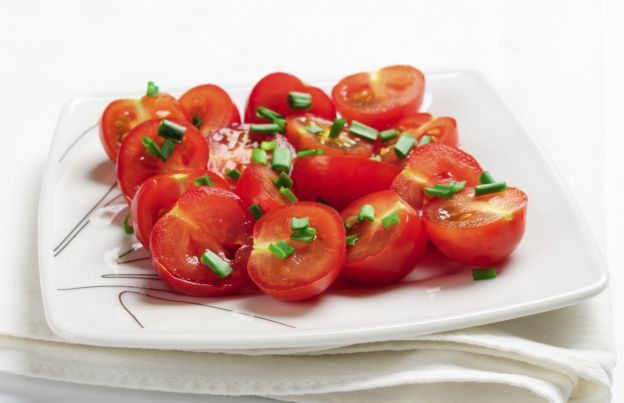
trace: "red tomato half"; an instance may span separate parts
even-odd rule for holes
[[[307,85],[294,75],[280,72],[268,74],[255,85],[250,94],[245,111],[245,123],[268,123],[266,119],[256,116],[256,112],[258,107],[262,106],[279,113],[285,117],[296,114],[310,113],[323,118],[333,120],[335,117],[335,108],[330,98],[319,88]],[[312,104],[310,108],[303,110],[290,108],[288,101],[288,92],[301,92],[310,94],[312,99]]]
[[[180,121],[188,121],[190,116],[186,110],[178,103],[174,97],[164,93],[159,93],[156,97],[144,96],[139,99],[122,99],[114,101],[107,106],[99,122],[99,132],[101,141],[108,156],[112,161],[116,161],[120,146],[122,141],[129,132],[137,125],[147,120],[167,118],[171,120]]]
[[[416,148],[411,152],[406,166],[392,183],[392,189],[415,209],[419,209],[422,205],[425,196],[422,190],[426,187],[431,187],[439,183],[447,183],[451,180],[459,181],[466,181],[466,186],[472,186],[480,184],[478,178],[483,170],[475,159],[470,155],[456,148],[439,143],[431,143]]]
[[[150,247],[153,265],[162,279],[177,291],[185,294],[199,296],[217,296],[233,292],[247,281],[246,267],[251,249],[251,237],[254,221],[240,199],[233,193],[217,188],[202,186],[188,191],[182,195],[171,211],[158,220],[153,228],[150,240]],[[221,278],[207,266],[201,263],[201,256],[209,249],[230,265],[233,270],[229,276]]]
[[[399,169],[395,166],[374,160],[342,155],[328,156],[321,155],[298,158],[295,161],[292,175],[302,200],[323,200],[338,209],[342,209],[357,199],[370,193],[388,189],[394,178],[399,174]]]
[[[434,245],[444,254],[450,258],[464,264],[478,266],[487,266],[503,260],[513,252],[520,242],[524,234],[528,199],[523,192],[515,188],[509,188],[505,191],[476,197],[472,187],[447,199],[436,199],[427,204],[423,211],[423,217],[426,229]]]
[[[185,171],[173,172],[155,176],[149,178],[142,183],[132,200],[131,207],[132,222],[135,234],[138,240],[147,248],[149,247],[149,241],[152,229],[158,219],[171,210],[181,195],[189,189],[199,186],[194,181],[206,174],[215,187],[227,190],[231,190],[231,188],[222,177],[213,172],[205,170],[191,170]]]
[[[242,175],[236,183],[235,192],[248,206],[255,204],[259,205],[265,213],[272,210],[289,203],[289,201],[280,193],[279,188],[274,185],[273,181],[280,176],[268,166],[252,163],[245,170]]]
[[[228,94],[221,87],[211,84],[204,84],[193,88],[184,93],[179,100],[183,107],[189,112],[191,119],[201,119],[201,124],[198,128],[204,133],[208,133],[213,130],[240,123],[240,113]]]
[[[357,200],[341,212],[342,219],[348,224],[350,217],[358,216],[363,205],[370,205],[374,208],[375,218],[373,222],[366,220],[360,223],[352,225],[347,231],[347,235],[357,235],[355,245],[347,247],[347,255],[343,271],[346,277],[360,283],[372,285],[381,285],[395,283],[412,271],[415,265],[425,252],[427,244],[427,235],[418,213],[408,205],[392,190],[387,190],[367,195]],[[384,217],[391,217],[394,212],[399,222],[385,227],[383,223]]]
[[[157,134],[161,120],[155,119],[143,123],[135,127],[126,137],[121,146],[117,162],[117,176],[120,189],[128,201],[132,199],[140,185],[150,177],[168,172],[192,169],[206,169],[209,156],[209,150],[203,135],[191,124],[181,121],[175,122],[187,128],[181,144],[176,144],[174,150],[166,161],[160,159],[149,154],[142,142],[144,136],[152,139],[161,148],[165,139]]]
[[[349,155],[367,158],[371,156],[373,149],[373,143],[348,133],[346,125],[337,138],[330,138],[329,135],[333,121],[328,120],[308,114],[304,116],[293,116],[287,119],[287,136],[288,140],[298,151],[306,149],[322,149],[325,155]],[[315,134],[309,130],[310,126],[316,126],[324,131]]]
[[[345,259],[345,230],[342,220],[336,211],[320,203],[300,202],[270,212],[261,217],[254,227],[253,236],[253,250],[250,257],[248,267],[249,276],[258,287],[266,293],[276,298],[289,301],[303,300],[319,294],[328,288],[339,274]],[[316,237],[310,242],[306,242],[289,239],[292,233],[291,222],[292,217],[309,217],[309,226],[316,229]],[[295,250],[292,255],[282,260],[268,249],[269,245],[281,240],[285,241]]]
[[[422,72],[411,66],[398,65],[386,67],[373,72],[359,73],[343,78],[332,90],[332,97],[337,109],[343,117],[349,121],[355,120],[381,130],[391,127],[407,114],[417,112],[423,100],[425,85],[425,78]]]

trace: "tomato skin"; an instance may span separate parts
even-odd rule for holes
[[[405,167],[392,183],[392,188],[409,204],[416,209],[420,209],[427,197],[422,190],[426,187],[431,187],[438,183],[446,183],[453,179],[457,181],[466,181],[466,186],[474,186],[479,184],[479,176],[483,170],[477,161],[469,154],[456,148],[440,143],[430,143],[414,149],[409,156]]]
[[[417,212],[406,203],[392,190],[387,190],[367,195],[355,201],[341,212],[342,219],[346,222],[349,217],[358,216],[362,206],[368,204],[374,207],[376,220],[372,223],[366,220],[346,231],[348,235],[358,234],[358,239],[354,246],[348,246],[343,273],[349,279],[362,284],[373,285],[385,285],[395,283],[411,272],[426,250],[428,237],[423,224]],[[399,223],[387,228],[383,227],[382,218],[395,210],[399,216]]]
[[[188,112],[192,120],[196,116],[200,117],[203,122],[199,127],[200,131],[205,134],[217,129],[235,124],[240,124],[241,120],[239,111],[226,91],[217,85],[209,84],[204,84],[192,88],[186,92],[180,97],[179,102]]]
[[[349,134],[345,128],[336,139],[329,138],[329,132],[333,122],[310,114],[302,116],[292,116],[287,119],[287,139],[295,148],[298,151],[306,149],[322,149],[325,155],[349,155],[367,158],[371,156],[373,151],[373,144],[359,137]],[[320,128],[324,129],[324,133],[314,134],[307,131],[305,127],[312,124]]]
[[[165,139],[157,134],[161,119],[154,119],[142,123],[134,128],[124,139],[120,149],[116,167],[119,186],[126,199],[130,202],[141,184],[150,177],[168,172],[192,169],[206,169],[209,156],[208,146],[202,134],[191,123],[179,121],[175,122],[187,128],[181,144],[176,144],[174,149],[167,161],[163,161],[156,157],[149,155],[141,140],[145,136],[150,138],[161,148]]]
[[[116,161],[120,146],[122,141],[131,130],[139,124],[147,120],[159,118],[167,118],[171,120],[182,121],[188,121],[190,116],[183,106],[179,104],[175,98],[165,93],[159,93],[156,97],[144,96],[139,99],[121,99],[111,102],[104,111],[99,123],[99,135],[103,146],[108,156],[112,161]]]
[[[310,113],[329,120],[333,120],[336,115],[334,106],[330,98],[319,88],[307,85],[295,76],[287,73],[280,72],[276,72],[263,77],[253,88],[248,99],[245,112],[245,123],[270,123],[267,119],[255,115],[258,107],[262,106],[279,113],[285,117],[306,113]],[[292,91],[308,93],[312,96],[312,106],[305,110],[289,108],[288,100],[288,93]]]
[[[425,77],[419,70],[414,67],[403,65],[385,67],[374,72],[366,72],[354,74],[344,78],[332,89],[332,98],[337,109],[343,117],[349,121],[355,120],[380,130],[390,128],[404,116],[418,111],[423,101],[425,85]]]
[[[194,170],[174,172],[154,176],[149,178],[143,182],[134,196],[131,203],[131,214],[134,231],[137,238],[146,248],[149,248],[149,241],[152,229],[157,220],[169,211],[175,204],[183,193],[190,189],[198,186],[193,181],[207,174],[216,187],[227,190],[231,190],[231,188],[225,180],[214,172],[199,169],[201,170]]]
[[[188,295],[201,296],[216,296],[230,294],[246,283],[248,278],[246,267],[251,249],[253,220],[240,199],[234,193],[214,187],[202,186],[190,190],[183,194],[173,208],[155,223],[150,239],[150,248],[153,264],[160,277],[175,290]],[[200,263],[200,258],[206,249],[210,249],[233,267],[233,272],[225,278],[220,278],[209,268]]]
[[[235,192],[244,202],[248,206],[254,204],[258,204],[265,213],[290,203],[279,191],[279,190],[272,182],[280,176],[277,173],[267,166],[255,163],[251,163],[245,170],[237,182],[235,188]]]
[[[339,275],[345,259],[346,250],[344,225],[338,213],[334,210],[320,203],[308,202],[299,202],[272,211],[262,216],[255,225],[253,233],[254,241],[254,249],[249,259],[248,270],[250,278],[262,291],[278,299],[289,301],[299,301],[318,295],[327,289]],[[318,230],[316,238],[310,243],[289,239],[292,232],[290,221],[292,217],[308,217],[310,226]],[[295,250],[294,254],[283,261],[266,249],[268,244],[285,239]]]
[[[485,266],[497,263],[509,256],[516,248],[522,239],[525,229],[528,198],[523,192],[515,188],[507,188],[507,191],[476,197],[473,189],[469,188],[448,200],[440,199],[433,200],[426,205],[423,211],[423,218],[426,229],[432,242],[443,254],[452,259],[463,264],[475,266]],[[492,206],[506,214],[488,211]],[[453,218],[458,215],[459,217],[469,215],[465,220]]]
[[[292,176],[302,200],[316,200],[320,198],[339,210],[361,197],[367,194],[383,190],[389,189],[393,179],[399,174],[399,169],[392,165],[370,159],[340,155],[329,156],[322,155],[299,158],[295,159]]]

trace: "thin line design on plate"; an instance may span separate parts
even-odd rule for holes
[[[80,140],[87,134],[96,128],[97,128],[98,124],[99,123],[96,123],[83,131],[76,139],[74,139],[63,153],[59,159],[57,163],[61,163],[67,155],[79,141]]]

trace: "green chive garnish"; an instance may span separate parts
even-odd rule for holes
[[[156,98],[158,96],[159,92],[159,87],[152,81],[148,81],[146,95],[152,97],[152,98]]]
[[[268,161],[266,151],[261,149],[253,149],[251,155],[252,161],[263,165],[266,165]]]
[[[356,234],[351,235],[346,237],[346,242],[347,246],[354,246],[356,243],[358,239],[358,235]]]
[[[237,180],[241,177],[242,173],[237,169],[232,169],[226,172],[226,176],[227,176],[235,180]]]
[[[291,236],[290,239],[304,242],[308,242],[308,243],[313,241],[316,235],[317,231],[316,229],[311,227],[308,227],[303,229],[295,230]]]
[[[252,204],[248,209],[257,221],[264,213],[264,212],[259,204]]]
[[[387,215],[382,218],[382,222],[384,229],[386,229],[390,227],[399,223],[399,215],[397,211],[395,211]]]
[[[280,172],[280,174],[278,178],[273,180],[273,184],[277,187],[279,188],[283,187],[290,188],[294,183],[294,182],[290,176],[284,172]]]
[[[270,141],[262,141],[260,145],[261,150],[270,151],[274,149],[275,149],[277,143],[275,139],[274,139]]]
[[[261,106],[257,108],[256,114],[258,117],[262,117],[272,121],[283,118],[283,116],[279,113],[262,106]]]
[[[347,121],[343,118],[338,118],[333,121],[330,131],[329,136],[329,138],[336,138],[339,136],[343,129]]]
[[[156,144],[154,140],[147,136],[143,136],[141,141],[147,152],[152,156],[160,159],[166,162],[170,155],[174,151],[175,143],[169,139],[166,139],[161,148]]]
[[[249,125],[249,127],[250,131],[260,133],[276,134],[276,133],[280,132],[280,127],[275,123],[271,123],[269,124],[253,124]]]
[[[320,133],[324,132],[324,129],[321,128],[314,124],[310,124],[304,127],[304,129],[310,133],[315,135]]]
[[[273,153],[272,168],[277,171],[284,172],[289,172],[291,168],[292,157],[291,153],[287,148],[283,147],[276,147]]]
[[[472,273],[472,277],[475,281],[492,279],[496,277],[497,276],[497,272],[495,268],[484,268],[480,269],[473,269]]]
[[[134,232],[134,230],[131,224],[129,223],[130,215],[127,215],[123,222],[124,232],[129,235],[133,234]]]
[[[349,127],[349,132],[355,135],[359,136],[368,140],[375,141],[378,135],[378,131],[373,128],[356,121],[352,121]]]
[[[216,254],[209,250],[206,250],[204,254],[201,257],[201,263],[207,266],[220,278],[224,278],[230,275],[233,271],[232,267],[225,261]]]
[[[389,141],[398,135],[398,130],[394,129],[388,129],[390,130],[386,130],[379,132],[379,137],[382,142],[387,142]]]
[[[311,95],[307,93],[297,92],[288,92],[288,102],[290,107],[294,109],[306,109],[312,107],[312,100]]]
[[[373,222],[375,218],[374,215],[375,214],[374,209],[372,205],[367,204],[363,206],[362,206],[360,210],[359,217],[359,221],[362,222],[366,219],[367,220],[371,222]]]
[[[432,139],[430,136],[426,135],[424,136],[422,136],[418,142],[417,146],[419,147],[429,143],[433,140]]]
[[[479,185],[475,186],[475,195],[478,196],[504,191],[505,191],[507,187],[506,182],[495,182],[497,183],[492,183]]]
[[[193,182],[196,186],[209,186],[214,187],[214,183],[208,175],[209,174],[205,174],[195,179]]]
[[[406,132],[401,135],[401,136],[397,142],[394,147],[394,151],[399,158],[405,158],[410,152],[416,143],[415,139],[410,135]]]
[[[480,184],[489,184],[494,183],[496,182],[492,175],[487,171],[483,171],[480,175],[478,179]]]
[[[309,225],[309,218],[307,217],[298,218],[296,217],[292,217],[291,220],[291,229],[295,230],[299,230],[307,228]]]
[[[307,150],[302,150],[298,152],[297,153],[297,157],[305,157],[315,155],[323,155],[324,153],[325,152],[321,149],[309,149]]]
[[[288,201],[293,203],[298,201],[297,197],[294,194],[291,190],[290,188],[282,187],[279,190],[279,191]]]
[[[359,216],[350,216],[344,222],[345,224],[345,228],[348,230],[352,228],[354,226],[358,224],[362,221]]]
[[[167,160],[173,151],[175,147],[175,145],[174,141],[168,138],[164,141],[164,142],[161,148],[161,158],[163,161],[167,161]]]
[[[268,249],[270,251],[280,259],[283,260],[290,256],[294,253],[295,249],[282,239],[276,242],[269,244]]]
[[[203,119],[198,115],[195,115],[192,120],[193,125],[198,128],[204,123]]]
[[[443,198],[448,199],[465,188],[466,182],[467,181],[455,182],[455,180],[451,180],[450,184],[437,184],[432,187],[434,188],[425,188],[424,191],[427,195],[434,197],[439,197]]]

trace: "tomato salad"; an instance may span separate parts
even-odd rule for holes
[[[496,277],[496,266],[513,252],[523,237],[528,197],[520,190],[495,179],[474,157],[459,148],[457,122],[450,116],[435,116],[420,110],[425,90],[425,76],[412,66],[389,66],[374,72],[353,74],[337,82],[330,95],[290,74],[278,72],[263,77],[251,91],[243,117],[226,91],[214,84],[204,84],[188,90],[179,99],[161,92],[152,81],[142,98],[114,100],[104,111],[100,123],[100,137],[107,156],[114,161],[120,188],[131,208],[123,229],[132,234],[150,251],[153,265],[160,277],[177,292],[198,296],[217,296],[235,293],[251,282],[266,294],[285,301],[305,300],[323,293],[340,276],[350,283],[377,286],[396,283],[416,268],[430,243],[451,260],[473,267],[474,280]]]

